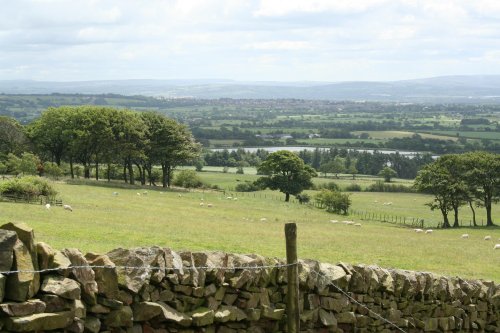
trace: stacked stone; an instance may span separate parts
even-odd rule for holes
[[[217,252],[175,252],[167,248],[156,247],[114,250],[105,254],[88,253],[84,255],[77,249],[56,250],[44,243],[35,243],[32,230],[27,225],[10,223],[0,227],[0,271],[43,271],[39,273],[28,272],[0,275],[0,332],[69,332],[184,333],[207,332],[219,333],[268,332],[286,332],[286,267],[272,267],[284,265],[284,261],[255,255],[240,255]],[[483,281],[467,281],[457,278],[447,278],[428,273],[388,270],[373,266],[339,264],[333,265],[303,259],[299,264],[301,332],[395,332],[396,328],[375,314],[376,313],[408,332],[500,332],[500,285]]]

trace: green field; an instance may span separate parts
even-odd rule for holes
[[[235,200],[225,198],[229,195],[213,191],[197,192],[163,191],[148,189],[148,195],[142,194],[144,190],[103,187],[57,183],[56,186],[64,203],[72,205],[74,212],[65,211],[60,207],[52,207],[49,211],[39,205],[0,202],[1,209],[0,222],[18,221],[27,223],[35,229],[37,240],[46,242],[56,248],[77,247],[84,251],[104,252],[119,247],[151,246],[156,245],[170,247],[176,250],[220,250],[239,253],[256,253],[267,256],[285,257],[284,224],[293,220],[298,226],[298,249],[300,258],[311,258],[333,263],[340,261],[355,263],[376,264],[386,267],[438,272],[447,275],[500,280],[500,251],[493,251],[493,243],[500,238],[500,229],[464,228],[457,230],[436,230],[429,235],[415,233],[411,229],[384,223],[361,221],[362,227],[347,226],[341,223],[330,223],[330,219],[345,220],[344,216],[337,216],[309,206],[269,199],[271,194],[279,198],[279,193],[267,191],[258,194],[269,196],[264,198],[247,194]],[[413,210],[424,212],[428,210],[423,204],[426,196],[407,194],[354,193],[352,197],[354,207],[394,209],[403,214],[409,213]],[[252,178],[256,176],[204,172],[203,176],[213,175],[213,180],[225,177],[228,185],[237,178]],[[389,208],[374,204],[375,198],[394,201],[394,205]],[[461,233],[470,233],[470,239],[460,239]],[[483,241],[484,235],[491,235],[495,241]],[[499,210],[496,206],[494,216],[499,216]],[[118,190],[119,196],[111,195]],[[214,204],[210,209],[208,203]]]

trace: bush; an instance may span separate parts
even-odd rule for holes
[[[341,191],[340,187],[337,183],[333,182],[329,182],[327,183],[321,184],[316,187],[319,189],[325,189],[333,191]]]
[[[347,215],[349,208],[351,204],[351,201],[348,194],[344,194],[337,191],[323,190],[314,197],[316,201],[322,208],[326,208],[328,212]]]
[[[347,191],[354,192],[358,192],[362,191],[362,189],[360,185],[358,184],[351,184],[345,187],[346,192]]]
[[[243,166],[242,168],[241,166],[237,168],[236,173],[237,174],[244,174],[244,171]]]
[[[186,188],[199,188],[204,186],[204,185],[200,178],[196,173],[195,171],[191,170],[183,170],[176,174],[173,181],[173,185]]]
[[[304,193],[296,195],[296,199],[298,200],[300,204],[305,204],[310,202],[310,196],[308,194]]]
[[[393,192],[412,193],[416,191],[413,188],[399,184],[389,184],[382,181],[377,181],[377,182],[367,187],[366,191],[369,192]]]
[[[235,191],[240,192],[250,192],[257,191],[261,189],[259,185],[257,183],[248,181],[245,181],[245,182],[237,184],[235,188]]]
[[[0,183],[0,194],[5,195],[10,195],[24,198],[28,199],[32,199],[41,196],[45,196],[50,198],[54,198],[57,194],[57,192],[48,181],[42,178],[33,176],[25,176],[27,177],[15,178],[11,179],[4,182]]]
[[[63,175],[63,170],[55,163],[50,162],[46,162],[43,164],[44,174],[47,176],[54,179],[57,179]]]

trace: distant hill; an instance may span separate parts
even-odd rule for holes
[[[500,103],[500,76],[496,75],[487,76],[447,76],[412,80],[377,82],[368,82],[364,81],[331,83],[321,82],[249,82],[225,80],[123,80],[59,82],[29,81],[0,81],[0,93],[11,94],[40,94],[63,93],[97,94],[112,93],[117,94],[174,97],[215,98],[238,98],[275,99],[284,98],[338,100],[395,101],[406,102],[473,103]]]

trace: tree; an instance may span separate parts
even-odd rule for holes
[[[0,116],[0,154],[8,155],[9,153],[13,153],[18,155],[25,151],[29,149],[29,141],[25,133],[24,129],[17,121],[13,119],[8,117]]]
[[[496,154],[478,151],[462,155],[462,159],[464,166],[464,177],[468,185],[472,195],[477,199],[481,206],[485,207],[486,213],[487,226],[492,226],[494,225],[491,212],[492,207],[492,203],[500,201],[500,155]]]
[[[317,176],[317,175],[313,168],[305,164],[302,159],[292,152],[283,150],[270,154],[261,164],[257,170],[259,174],[263,174],[268,176],[259,178],[259,181],[263,187],[269,188],[273,190],[278,190],[285,194],[285,201],[288,202],[290,198],[290,195],[296,195],[309,188],[313,186],[311,178]]]
[[[332,160],[330,161],[320,165],[319,171],[325,174],[325,177],[327,173],[334,173],[336,178],[339,178],[337,173],[341,173],[345,171],[345,163],[344,159],[338,156],[337,156]]]
[[[449,211],[453,209],[452,204],[452,199],[449,188],[450,188],[451,179],[450,175],[445,168],[440,164],[434,163],[426,166],[419,172],[414,182],[414,186],[418,191],[434,195],[434,200],[426,204],[433,210],[438,209],[441,211],[443,218],[443,228],[449,228],[450,226],[448,216]]]
[[[391,178],[395,177],[397,176],[397,172],[393,169],[387,166],[385,166],[377,175],[383,177],[385,182],[391,182]]]

